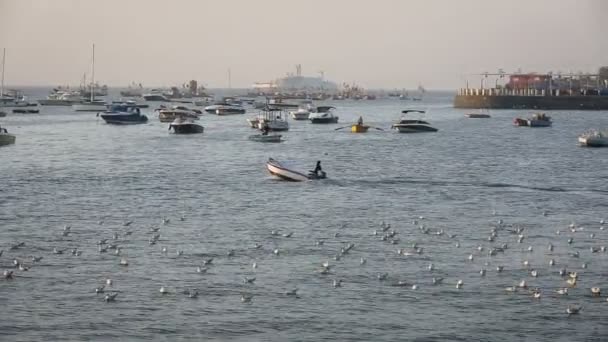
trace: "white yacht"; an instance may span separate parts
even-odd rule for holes
[[[604,131],[594,130],[590,131],[582,134],[578,139],[579,143],[584,146],[591,147],[608,147],[608,130]]]
[[[308,109],[304,108],[300,108],[296,111],[291,111],[290,114],[293,120],[308,120],[309,118],[310,112]]]
[[[70,106],[74,104],[82,103],[83,101],[80,92],[76,91],[62,91],[60,92],[52,93],[45,99],[38,100],[38,104],[46,106]]]
[[[409,133],[432,132],[436,132],[439,130],[433,127],[427,122],[422,120],[414,119],[415,120],[406,119],[402,117],[401,120],[391,126],[391,128],[395,129],[401,133]],[[406,114],[411,112],[424,113],[426,111],[415,110],[405,110],[401,113]]]

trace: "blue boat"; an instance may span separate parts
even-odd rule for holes
[[[121,104],[114,104],[109,107],[109,110],[101,114],[98,113],[107,124],[116,124],[120,125],[129,124],[138,124],[145,123],[149,120],[146,116],[140,113],[140,109],[134,104],[128,104],[125,103]]]

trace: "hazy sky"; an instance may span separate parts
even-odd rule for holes
[[[233,87],[249,87],[254,81],[267,81],[294,71],[294,64],[302,64],[304,75],[316,75],[323,70],[327,79],[339,82],[355,82],[367,88],[415,87],[421,82],[426,88],[447,89],[463,86],[466,74],[502,69],[546,72],[550,70],[595,72],[600,65],[608,65],[608,41],[605,37],[608,14],[608,1],[597,0],[352,0],[16,0],[0,0],[0,47],[7,48],[6,83],[16,85],[77,85],[85,72],[90,74],[91,44],[96,43],[96,79],[108,85],[125,86],[134,80],[148,86],[180,84],[193,78],[211,87],[226,87],[228,83],[227,70],[231,69]]]

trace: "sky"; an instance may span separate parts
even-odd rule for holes
[[[455,89],[480,79],[473,74],[495,72],[500,68],[507,72],[522,71],[596,72],[599,66],[608,64],[608,42],[605,38],[608,1],[596,0],[245,0],[0,0],[0,48],[6,48],[5,83],[9,85],[78,85],[84,73],[91,74],[92,45],[95,44],[95,74],[98,82],[112,86],[126,86],[133,81],[147,86],[172,86],[194,79],[209,87],[227,87],[229,68],[232,87],[248,88],[255,82],[269,81],[295,71],[295,64],[301,64],[305,76],[318,76],[322,70],[327,80],[354,83],[367,88],[416,88],[420,83],[428,89]]]

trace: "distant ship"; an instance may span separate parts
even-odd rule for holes
[[[601,67],[597,74],[554,74],[520,73],[508,74],[501,72],[494,74],[485,73],[480,75],[482,79],[480,88],[472,88],[468,87],[459,89],[454,99],[454,108],[523,109],[566,110],[608,110],[608,67]],[[495,78],[495,87],[486,87],[484,83],[489,77]],[[508,82],[503,85],[498,85],[498,81],[508,76]]]

